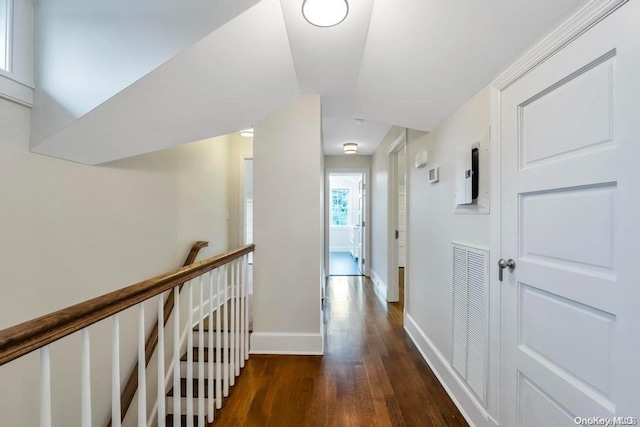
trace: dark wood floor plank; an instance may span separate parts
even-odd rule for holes
[[[371,281],[361,277],[331,277],[327,287],[326,312],[326,343],[324,356],[252,356],[224,404],[223,409],[216,412],[216,426],[423,426],[467,426],[466,422],[403,329],[403,303],[389,304],[380,300],[374,293]]]

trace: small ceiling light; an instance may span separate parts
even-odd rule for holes
[[[249,129],[246,129],[241,131],[240,134],[242,137],[248,137],[253,138],[254,134],[253,128]]]
[[[331,27],[339,24],[344,21],[348,14],[349,10],[349,6],[346,0],[304,0],[302,6],[302,13],[305,19],[311,24],[320,27]]]
[[[355,125],[359,125],[358,126],[363,124],[364,120],[365,119],[358,118],[354,119],[354,121]]]
[[[344,153],[347,154],[356,154],[358,149],[358,145],[355,143],[347,143],[343,144]]]

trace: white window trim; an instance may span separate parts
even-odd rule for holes
[[[32,22],[33,16],[24,16],[33,13],[32,5],[30,0],[8,0],[7,7],[7,36],[9,39],[6,56],[8,72],[0,69],[0,98],[1,98],[32,108],[34,96],[34,85],[32,77],[23,75],[16,72],[17,68],[32,70],[33,59],[32,50],[22,53],[16,51],[15,46],[16,36],[19,32],[22,37],[32,30],[31,25],[24,24]],[[16,66],[18,61],[23,61],[20,67]],[[16,7],[16,2],[21,2],[20,7]]]
[[[33,104],[34,88],[33,83],[28,83],[23,81],[12,74],[2,70],[0,70],[0,97],[20,104],[31,108]]]
[[[6,71],[10,73],[12,69],[12,62],[13,42],[12,44],[13,36],[13,10],[14,0],[6,0],[6,11],[5,42],[5,57]]]

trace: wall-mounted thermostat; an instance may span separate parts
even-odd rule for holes
[[[428,182],[431,183],[437,183],[439,180],[439,167],[435,167],[431,169],[429,169],[428,174]]]
[[[454,196],[455,202],[454,209],[454,213],[459,214],[486,214],[490,213],[489,202],[489,171],[488,138],[486,134],[479,137],[472,142],[460,145],[457,149],[454,168]]]
[[[476,142],[471,144],[462,146],[458,150],[458,155],[455,168],[456,186],[456,205],[472,204],[478,197],[479,193],[479,183],[480,173],[486,173],[485,171],[481,171],[479,166],[480,142]]]

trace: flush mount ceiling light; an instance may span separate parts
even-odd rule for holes
[[[358,149],[358,145],[355,143],[347,143],[343,144],[344,153],[347,154],[356,154]]]
[[[346,0],[304,0],[302,6],[302,13],[305,19],[311,24],[320,27],[331,27],[340,24],[347,17],[349,10],[349,6]]]
[[[254,135],[254,133],[253,128],[249,129],[246,129],[241,131],[240,134],[242,137],[251,137],[251,139]]]

